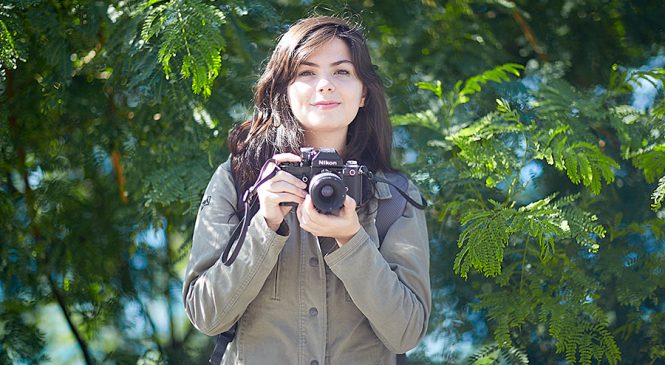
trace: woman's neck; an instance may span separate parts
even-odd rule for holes
[[[338,132],[334,133],[315,132],[311,132],[305,131],[305,146],[317,148],[335,148],[335,149],[339,155],[343,155],[346,145],[346,133],[342,134]]]

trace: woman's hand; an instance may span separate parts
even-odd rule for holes
[[[356,203],[354,199],[347,195],[343,206],[338,215],[327,215],[318,212],[314,206],[310,195],[307,194],[303,203],[298,206],[297,213],[301,228],[317,236],[331,237],[335,238],[340,247],[347,243],[361,228],[356,211]]]
[[[288,172],[282,171],[278,171],[275,176],[265,182],[256,189],[260,206],[258,214],[262,215],[271,229],[277,231],[283,220],[285,215],[294,207],[290,206],[280,206],[279,204],[283,202],[290,202],[302,205],[306,194],[306,184]],[[289,153],[277,154],[273,156],[277,164],[285,162],[299,162],[302,160],[299,156]],[[276,167],[274,164],[265,169],[265,173],[260,178],[272,172]]]

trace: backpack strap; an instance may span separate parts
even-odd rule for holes
[[[391,198],[379,199],[376,218],[376,226],[379,238],[379,247],[380,247],[390,226],[403,214],[407,201],[402,195],[398,193],[397,188],[398,187],[405,191],[408,187],[408,180],[404,175],[392,172],[385,174],[385,178],[392,183],[388,185],[391,194]]]
[[[420,197],[421,203],[417,202],[410,197],[406,191],[395,184],[391,181],[387,179],[377,176],[372,172],[368,170],[364,165],[361,169],[361,173],[365,175],[370,181],[375,183],[380,182],[385,183],[392,187],[396,189],[399,194],[408,202],[418,209],[424,210],[428,205],[428,204],[425,198],[424,198],[421,193]]]
[[[378,204],[376,220],[376,226],[379,238],[379,248],[381,247],[387,231],[398,218],[402,216],[408,200],[398,190],[406,191],[408,188],[408,179],[402,174],[395,172],[385,173],[385,179],[390,182],[388,186],[391,194],[391,198],[379,199]],[[396,354],[396,365],[407,365],[407,358],[405,353]]]
[[[232,342],[236,334],[237,322],[236,322],[231,329],[216,336],[215,337],[215,343],[213,352],[208,362],[212,365],[220,365],[229,343]]]
[[[407,365],[407,358],[405,353],[401,353],[403,354],[397,354],[396,357],[396,365]]]

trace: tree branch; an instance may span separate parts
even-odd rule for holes
[[[74,323],[68,310],[63,296],[60,292],[57,286],[49,275],[47,275],[49,284],[52,292],[62,311],[69,326],[71,331],[75,338],[77,342],[85,360],[86,364],[93,365],[94,362],[88,348],[87,344],[81,335],[78,329]]]
[[[513,17],[520,27],[527,41],[532,47],[541,61],[546,61],[548,58],[547,54],[543,51],[535,35],[529,25],[524,18],[517,9],[516,9],[511,12]]]

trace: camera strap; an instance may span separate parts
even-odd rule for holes
[[[253,217],[258,211],[257,188],[264,183],[274,177],[277,172],[281,170],[275,160],[271,158],[266,161],[259,172],[259,179],[243,194],[242,201],[244,208],[243,217],[234,229],[229,239],[222,255],[222,261],[226,266],[230,266],[236,259],[243,245],[250,222]],[[270,163],[273,163],[274,168],[271,172],[264,176],[265,171]],[[231,252],[235,243],[235,249]]]
[[[411,204],[418,209],[423,210],[429,205],[421,193],[420,199],[421,197],[421,203],[417,202],[408,195],[409,194],[392,182],[386,179],[374,175],[371,171],[366,168],[361,168],[361,173],[367,176],[368,180],[374,183],[378,182],[385,183],[393,187],[400,194],[405,198],[407,202]]]

